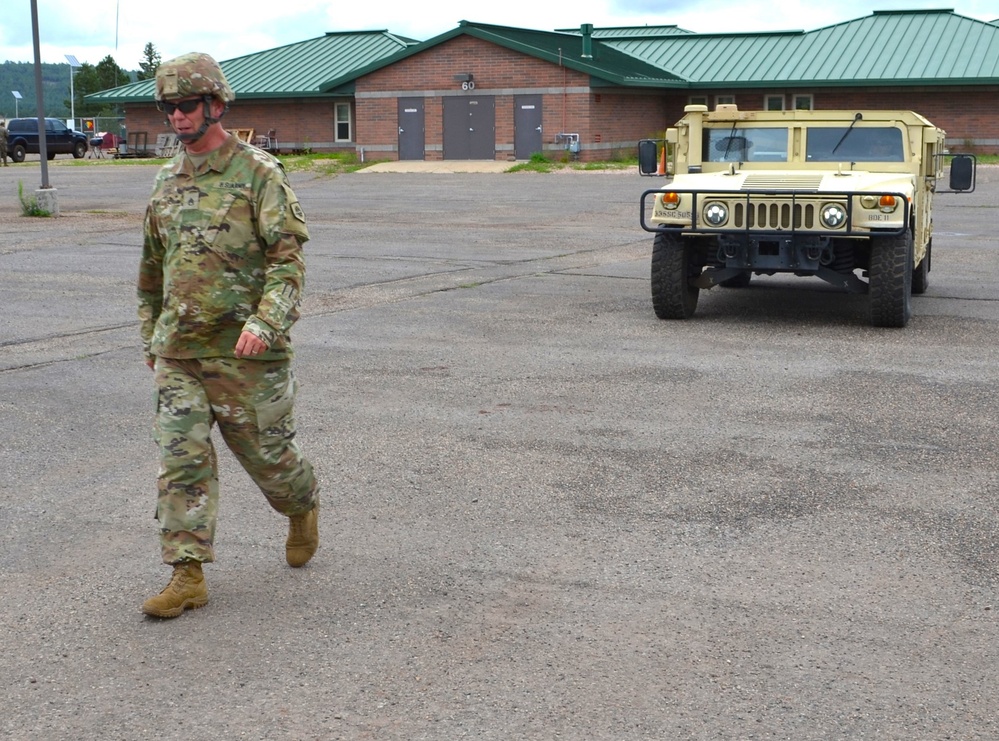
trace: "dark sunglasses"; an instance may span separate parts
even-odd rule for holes
[[[176,103],[165,101],[157,101],[157,108],[168,115],[172,115],[178,110],[187,115],[194,113],[204,102],[203,98],[184,100]]]

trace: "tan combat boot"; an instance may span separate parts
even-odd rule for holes
[[[286,545],[286,558],[289,565],[296,568],[305,565],[312,557],[318,548],[319,544],[318,519],[319,506],[318,501],[314,508],[306,513],[289,517],[289,530]]]
[[[173,618],[179,616],[187,609],[196,609],[208,603],[208,593],[200,562],[191,561],[175,564],[172,577],[168,585],[157,595],[146,600],[141,608],[145,614],[161,618]]]

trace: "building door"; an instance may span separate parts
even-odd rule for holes
[[[398,127],[399,133],[398,144],[399,160],[423,160],[425,156],[425,123],[424,98],[398,98]]]
[[[519,160],[529,160],[532,154],[541,153],[543,149],[542,100],[542,95],[519,95],[514,97],[514,124],[515,128],[514,141],[515,157]]]
[[[444,97],[443,132],[443,159],[450,160],[495,159],[495,99],[490,96],[476,96],[472,97]]]

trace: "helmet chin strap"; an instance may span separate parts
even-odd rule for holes
[[[178,139],[185,144],[190,144],[196,142],[204,136],[207,132],[211,125],[220,121],[222,116],[227,112],[229,106],[226,102],[221,113],[218,117],[211,116],[211,108],[212,96],[203,96],[203,123],[195,133],[178,134]]]

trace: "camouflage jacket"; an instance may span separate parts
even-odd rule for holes
[[[269,349],[257,357],[268,360],[291,357],[290,328],[297,319],[305,274],[302,247],[309,237],[302,210],[278,160],[232,136],[197,168],[183,150],[159,172],[145,217],[144,240],[138,283],[139,314],[145,355],[184,358],[233,356],[237,341],[244,328],[263,340]]]

